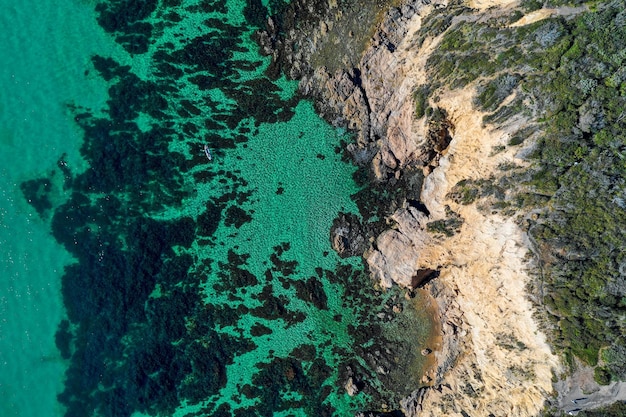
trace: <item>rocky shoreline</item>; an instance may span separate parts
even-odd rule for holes
[[[479,209],[479,203],[460,204],[454,195],[454,187],[462,180],[481,180],[495,175],[498,166],[504,163],[525,164],[511,149],[497,153],[514,133],[523,128],[526,121],[515,117],[500,126],[482,125],[483,114],[472,107],[475,85],[453,92],[442,85],[428,99],[429,114],[416,116],[416,92],[429,83],[426,61],[441,40],[443,31],[425,35],[420,32],[422,21],[430,14],[442,10],[449,14],[447,26],[459,19],[479,19],[483,10],[498,3],[463,5],[446,1],[410,0],[388,8],[388,13],[376,17],[376,30],[363,52],[355,48],[360,42],[349,35],[345,47],[333,63],[318,55],[342,15],[336,2],[318,2],[307,8],[309,14],[301,30],[287,30],[272,18],[258,38],[264,50],[287,75],[300,80],[300,92],[313,99],[320,114],[332,123],[356,131],[356,140],[346,147],[356,164],[368,167],[372,182],[386,188],[403,187],[418,190],[386,208],[386,215],[382,227],[366,229],[354,218],[341,217],[335,221],[331,235],[333,246],[343,256],[363,255],[376,282],[383,288],[398,285],[412,291],[421,286],[435,299],[442,339],[434,349],[436,367],[422,379],[424,384],[401,402],[402,412],[408,416],[532,416],[540,413],[546,399],[552,395],[552,375],[560,366],[533,317],[534,310],[527,287],[532,284],[532,261],[527,257],[531,244],[515,219]],[[353,56],[360,53],[357,63]]]

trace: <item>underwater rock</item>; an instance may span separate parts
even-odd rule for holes
[[[333,221],[333,225],[331,229],[330,236],[331,244],[334,250],[343,258],[354,256],[361,256],[368,246],[364,236],[361,224],[357,216],[353,214],[340,214],[340,216]]]
[[[354,381],[352,377],[350,377],[344,386],[346,392],[349,396],[353,396],[357,394],[359,391],[357,386]]]
[[[355,417],[403,417],[405,416],[401,411],[395,410],[396,411],[386,412],[370,411],[360,412],[356,414],[355,413]]]

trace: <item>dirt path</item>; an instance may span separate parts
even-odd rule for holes
[[[557,8],[545,8],[534,11],[527,14],[521,18],[517,21],[511,24],[510,27],[518,27],[528,25],[541,20],[554,16],[562,16],[566,17],[575,15],[588,10],[587,6],[573,7],[564,6]]]
[[[609,385],[605,386],[601,386],[596,383],[594,379],[594,372],[592,367],[579,365],[579,369],[564,380],[559,381],[554,385],[558,393],[558,408],[566,412],[578,413],[574,410],[589,410],[599,408],[610,405],[617,401],[626,401],[626,382],[613,382]]]

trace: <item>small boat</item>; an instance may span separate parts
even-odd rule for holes
[[[210,162],[213,159],[212,156],[211,152],[208,146],[208,145],[205,144],[203,150],[204,148],[204,152]]]

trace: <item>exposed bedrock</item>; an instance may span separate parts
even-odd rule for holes
[[[303,94],[314,97],[319,113],[336,125],[347,127],[357,132],[357,140],[348,148],[358,163],[371,162],[374,175],[379,180],[385,180],[409,165],[425,166],[431,161],[433,147],[428,138],[422,135],[424,120],[416,120],[413,94],[416,88],[416,79],[410,76],[415,62],[413,39],[413,34],[419,27],[421,16],[431,10],[436,5],[444,5],[445,2],[429,2],[420,0],[411,2],[399,8],[391,8],[380,24],[357,66],[350,69],[338,69],[332,72],[325,67],[319,67],[303,76],[300,82],[300,89]]]
[[[389,288],[394,283],[409,288],[414,288],[419,284],[416,280],[418,268],[417,261],[419,253],[417,249],[427,243],[428,235],[423,232],[427,219],[425,214],[412,207],[407,207],[396,211],[391,217],[397,224],[397,228],[387,230],[378,236],[374,245],[364,255],[374,278],[382,287]]]
[[[272,53],[282,58],[287,74],[300,79],[300,92],[313,98],[320,114],[333,124],[356,131],[356,140],[347,147],[357,164],[370,167],[373,186],[395,196],[376,216],[383,226],[374,233],[348,218],[336,219],[331,236],[333,247],[343,256],[351,256],[366,248],[364,256],[374,279],[385,289],[395,284],[408,289],[423,286],[435,298],[442,337],[441,347],[432,353],[436,360],[436,371],[429,377],[432,387],[414,390],[400,405],[406,416],[532,416],[538,413],[551,389],[551,372],[559,365],[533,319],[533,309],[526,290],[529,279],[526,241],[522,232],[512,219],[480,211],[476,204],[461,205],[449,197],[454,185],[463,180],[490,178],[502,163],[520,163],[512,149],[493,155],[492,148],[504,148],[513,132],[526,122],[512,117],[505,126],[485,126],[482,122],[484,114],[473,108],[474,86],[452,92],[443,88],[437,90],[438,101],[428,97],[429,112],[417,118],[415,94],[430,83],[426,69],[426,61],[441,39],[437,34],[418,37],[423,17],[437,8],[447,6],[447,1],[408,0],[404,6],[388,8],[358,59],[317,55],[337,27],[332,5],[321,15],[323,23],[306,26],[315,30],[304,35],[287,31],[290,38],[275,45],[292,45]],[[447,230],[452,213],[461,224]],[[341,46],[339,38],[338,48],[348,55],[356,50]]]

